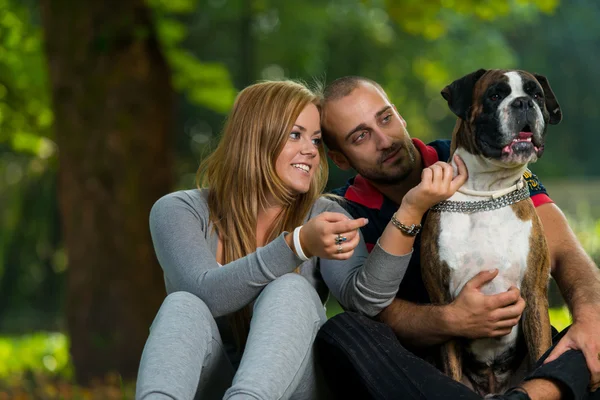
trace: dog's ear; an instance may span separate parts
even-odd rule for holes
[[[555,95],[554,94],[546,77],[542,75],[534,74],[535,77],[540,84],[544,92],[545,104],[550,116],[549,124],[558,124],[562,119],[562,113],[559,105]]]
[[[459,117],[464,120],[466,120],[470,108],[472,104],[473,90],[476,83],[486,71],[485,69],[480,69],[463,77],[453,82],[442,90],[441,94],[448,103],[450,110]]]

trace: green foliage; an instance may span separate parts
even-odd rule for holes
[[[0,145],[7,144],[11,146],[14,151],[29,153],[47,158],[54,151],[51,143],[39,137],[49,135],[53,117],[49,102],[49,94],[47,84],[47,74],[42,49],[42,36],[40,27],[33,24],[29,10],[19,2],[12,0],[0,0]]]
[[[407,32],[414,35],[420,35],[430,40],[438,39],[452,31],[451,22],[439,16],[448,12],[459,16],[478,19],[484,21],[491,21],[511,15],[515,10],[523,7],[532,6],[544,12],[552,12],[558,6],[558,0],[498,0],[494,1],[476,0],[438,0],[423,2],[416,0],[405,1],[391,0],[386,0],[385,5],[390,16]]]
[[[600,218],[594,220],[591,216],[588,205],[584,203],[580,205],[577,212],[574,216],[567,214],[567,217],[570,225],[586,252],[594,261],[600,267]]]
[[[73,380],[73,369],[69,354],[69,341],[67,336],[61,333],[49,332],[38,332],[38,333],[19,336],[0,336],[0,399],[7,398],[30,399],[59,399],[86,400],[90,399],[123,400],[134,399],[135,385],[131,383],[123,383],[119,375],[112,373],[94,383],[89,387],[77,387]]]
[[[551,325],[555,328],[560,332],[570,325],[572,324],[572,317],[567,307],[565,306],[559,308],[553,308],[549,309],[549,313]]]
[[[172,72],[172,78],[175,89],[185,94],[191,103],[203,107],[222,113],[226,113],[233,103],[236,93],[227,68],[221,63],[202,62],[190,52],[182,48],[182,43],[186,39],[188,29],[183,22],[176,19],[176,15],[185,15],[191,13],[197,6],[197,0],[147,0],[154,13],[156,27],[159,39],[162,44],[162,49],[168,59]]]
[[[0,380],[22,379],[24,371],[28,371],[39,372],[48,375],[57,375],[66,378],[72,378],[72,369],[69,363],[68,343],[68,339],[64,334],[58,333],[39,333],[14,337],[0,336]]]

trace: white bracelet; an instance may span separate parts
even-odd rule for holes
[[[298,257],[303,261],[308,261],[309,259],[304,253],[301,246],[300,241],[300,231],[302,227],[303,226],[296,227],[293,233],[293,239],[295,250],[297,254]]]

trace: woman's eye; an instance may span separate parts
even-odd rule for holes
[[[322,138],[316,138],[312,139],[313,144],[318,147],[319,146],[320,146],[322,142]]]
[[[295,139],[299,139],[301,135],[299,132],[294,132],[294,131],[290,133],[290,138]]]

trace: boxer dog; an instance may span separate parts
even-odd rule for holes
[[[423,231],[421,251],[422,276],[433,304],[449,304],[455,299],[469,280],[482,270],[499,269],[498,275],[481,289],[484,294],[494,294],[506,291],[512,286],[518,287],[527,305],[518,325],[507,336],[472,340],[457,338],[443,344],[441,358],[444,371],[447,375],[470,386],[481,395],[504,392],[513,383],[511,379],[527,353],[532,364],[551,346],[551,330],[548,313],[547,290],[550,268],[549,254],[542,227],[535,211],[523,176],[529,173],[526,165],[537,160],[543,153],[547,125],[559,123],[562,117],[559,105],[545,77],[515,70],[485,70],[481,69],[451,83],[440,92],[458,118],[452,137],[451,155],[458,154],[464,160],[469,174],[468,181],[450,199],[435,206],[429,211]]]

